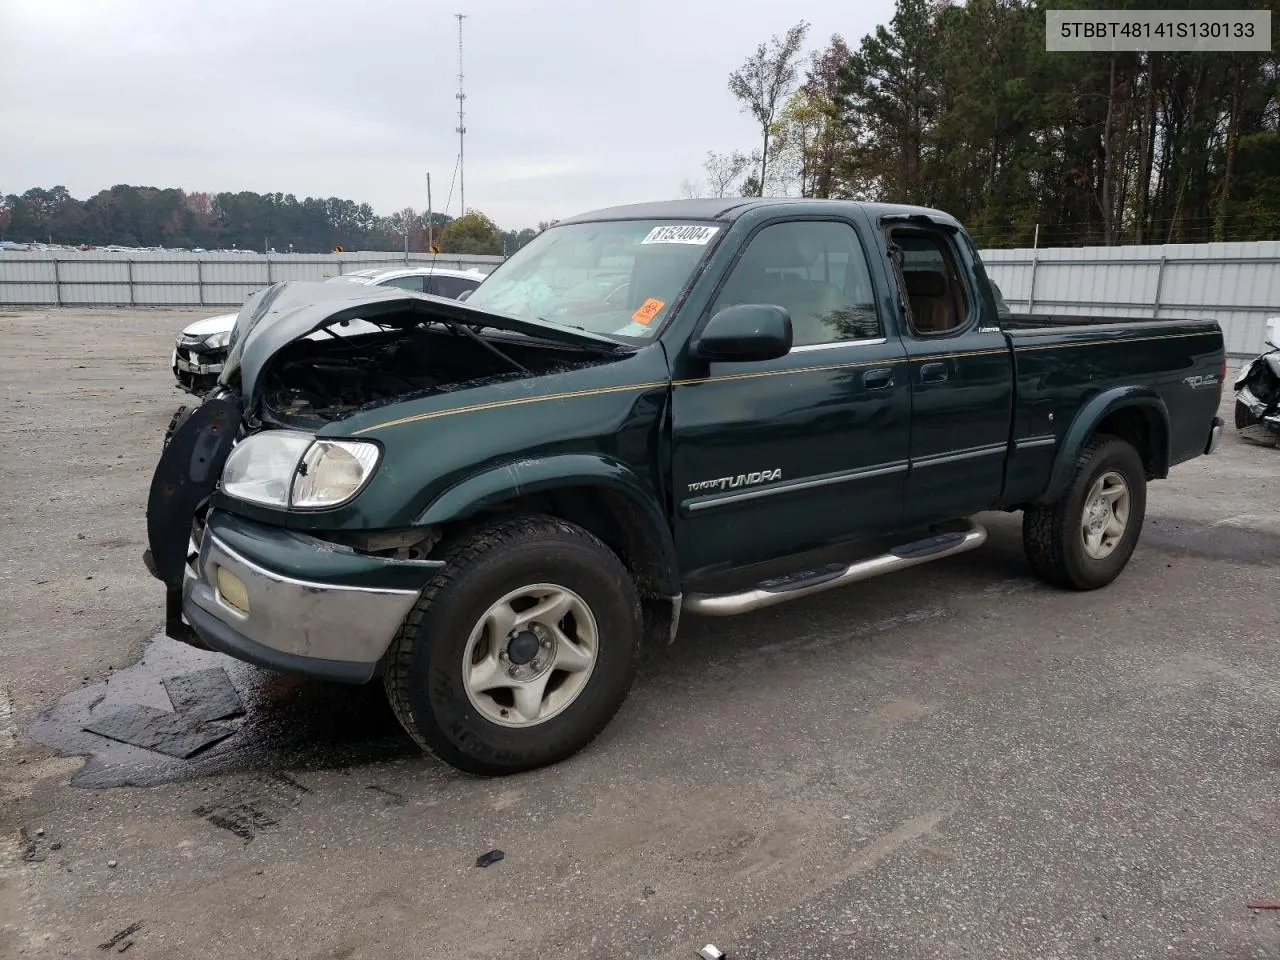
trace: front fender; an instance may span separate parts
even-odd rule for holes
[[[485,470],[454,485],[433,499],[415,521],[418,526],[440,525],[465,519],[493,506],[518,497],[560,489],[590,487],[601,488],[623,496],[632,507],[657,553],[662,575],[672,593],[678,592],[678,570],[674,544],[666,518],[652,489],[628,466],[607,456],[592,454],[564,454],[553,456],[518,460]]]
[[[1144,411],[1153,430],[1153,464],[1156,474],[1168,469],[1169,415],[1163,399],[1150,387],[1130,385],[1105,390],[1089,400],[1078,412],[1065,433],[1052,469],[1048,486],[1037,502],[1046,503],[1056,502],[1066,490],[1082,450],[1099,426],[1110,415],[1125,408],[1138,408]]]

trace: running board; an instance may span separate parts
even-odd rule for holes
[[[987,540],[987,530],[978,524],[970,523],[967,530],[944,533],[897,547],[882,555],[848,565],[834,564],[763,582],[746,591],[722,594],[687,594],[684,599],[682,611],[696,615],[726,616],[742,614],[940,559],[977,548]]]

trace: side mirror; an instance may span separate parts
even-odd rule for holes
[[[742,304],[725,308],[712,316],[690,345],[693,357],[708,361],[743,362],[766,361],[784,356],[791,350],[793,335],[790,314],[780,306],[764,304]]]

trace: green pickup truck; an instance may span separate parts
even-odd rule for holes
[[[380,678],[401,723],[420,746],[467,772],[501,775],[561,760],[582,748],[612,719],[629,689],[643,642],[673,640],[681,614],[736,615],[975,549],[987,535],[970,517],[985,510],[1021,511],[1029,568],[1055,586],[1087,591],[1110,583],[1129,561],[1143,525],[1147,483],[1216,446],[1225,369],[1223,334],[1214,321],[1019,316],[998,305],[973,243],[957,220],[935,209],[850,202],[737,198],[653,203],[606,209],[559,222],[512,256],[462,302],[392,289],[287,281],[253,294],[239,312],[219,386],[172,421],[149,492],[147,566],[166,586],[170,635],[269,668],[357,684]]]

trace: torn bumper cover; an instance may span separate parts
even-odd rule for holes
[[[372,679],[385,652],[439,562],[394,560],[370,556],[306,535],[258,524],[226,513],[210,511],[195,560],[187,566],[181,592],[181,614],[206,647],[263,667],[334,681],[360,684]]]

